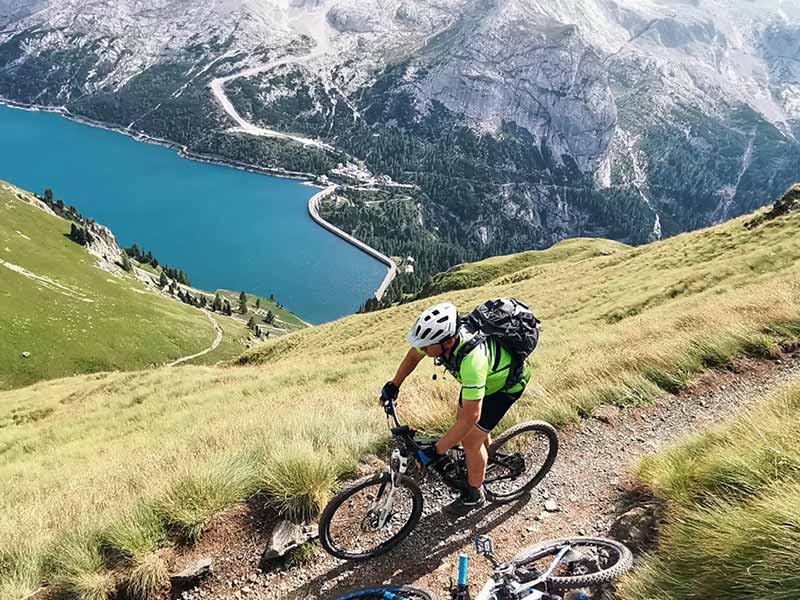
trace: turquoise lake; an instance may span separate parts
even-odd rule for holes
[[[387,267],[314,223],[307,213],[307,200],[319,190],[299,182],[181,158],[171,148],[140,142],[118,133],[73,122],[57,114],[27,111],[0,106],[0,179],[41,194],[46,187],[54,189],[55,197],[75,206],[84,215],[110,227],[123,247],[135,243],[152,252],[162,263],[186,270],[193,285],[208,290],[222,289],[243,290],[264,296],[275,294],[276,300],[311,323],[322,323],[354,312],[377,288],[387,271]]]

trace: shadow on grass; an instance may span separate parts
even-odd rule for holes
[[[350,562],[344,563],[318,576],[285,596],[289,600],[306,600],[310,598],[334,598],[354,588],[375,585],[388,581],[397,585],[408,584],[434,571],[442,564],[444,559],[479,535],[488,533],[523,509],[532,497],[528,494],[515,502],[506,504],[490,504],[457,521],[453,521],[438,511],[425,517],[408,538],[387,554],[365,562]],[[435,546],[437,541],[451,536],[456,528],[460,533],[443,545]],[[338,578],[333,588],[321,593],[324,584]]]

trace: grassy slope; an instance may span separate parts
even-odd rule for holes
[[[209,346],[216,334],[207,318],[198,311],[155,294],[131,276],[118,277],[94,267],[95,258],[64,236],[70,229],[69,223],[46,213],[20,200],[10,187],[0,186],[0,259],[51,280],[55,283],[40,283],[0,265],[0,389],[16,387],[40,380],[80,373],[147,367],[197,352]],[[228,347],[226,358],[234,356],[241,348]],[[21,358],[21,352],[31,352],[30,358]]]
[[[626,245],[618,242],[604,239],[577,238],[561,241],[546,251],[532,251],[509,255],[493,257],[479,262],[457,265],[446,272],[435,275],[425,290],[426,297],[451,291],[475,287],[486,284],[504,275],[512,274],[528,267],[563,262],[575,262],[600,256],[606,256],[627,249]]]
[[[618,247],[590,258],[584,251],[554,261],[541,259],[502,271],[484,285],[375,313],[354,316],[277,339],[241,357],[238,367],[159,369],[133,374],[116,373],[41,383],[25,389],[0,394],[0,423],[14,414],[35,414],[39,417],[0,428],[0,479],[14,483],[0,490],[0,547],[13,549],[5,562],[16,565],[17,575],[5,577],[6,590],[29,590],[40,576],[54,580],[72,571],[51,561],[41,569],[34,558],[64,542],[66,531],[93,532],[118,529],[142,497],[159,509],[157,532],[192,537],[219,508],[258,489],[274,496],[279,506],[297,512],[315,512],[326,500],[333,481],[352,472],[358,458],[385,438],[385,422],[376,406],[375,395],[406,350],[402,337],[422,306],[448,298],[465,310],[488,297],[510,294],[530,303],[544,322],[542,345],[535,355],[536,379],[511,418],[545,417],[558,424],[576,419],[601,403],[636,403],[685,384],[698,370],[720,364],[740,352],[770,353],[780,337],[800,336],[800,244],[800,212],[748,231],[740,220],[641,248]],[[440,430],[452,419],[454,382],[431,382],[432,365],[426,362],[402,390],[403,412],[419,426]],[[100,588],[108,577],[91,543],[84,564],[95,565],[91,581]],[[155,536],[136,547],[151,558]]]
[[[219,346],[214,350],[209,353],[186,362],[183,364],[196,365],[212,365],[229,360],[231,356],[234,356],[241,352],[246,346],[251,334],[242,321],[240,321],[218,314],[210,313],[211,318],[223,329],[223,338]]]
[[[276,302],[272,302],[268,298],[260,297],[250,294],[246,294],[249,309],[253,312],[257,299],[260,299],[260,306],[262,311],[272,311],[275,316],[282,322],[281,327],[293,331],[304,328],[308,325],[296,315],[291,312],[284,307],[279,307]],[[237,312],[239,305],[239,293],[221,289],[216,291],[224,298],[228,299],[233,310]]]
[[[668,506],[668,518],[662,529],[658,552],[625,581],[620,597],[626,600],[793,600],[800,597],[800,574],[796,549],[800,546],[800,384],[794,383],[774,396],[766,405],[726,426],[715,429],[646,461],[640,467],[640,476]]]

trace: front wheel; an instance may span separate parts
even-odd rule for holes
[[[406,586],[377,586],[372,588],[363,588],[351,591],[344,594],[332,598],[329,600],[385,600],[389,598],[396,600],[437,600],[436,596],[427,590]]]
[[[558,452],[559,442],[557,432],[550,424],[540,421],[533,421],[520,424],[505,431],[488,448],[489,459],[484,484],[484,489],[489,500],[493,502],[510,502],[519,498],[531,490],[547,475],[555,461]]]
[[[538,573],[544,573],[564,548],[569,548],[547,580],[550,591],[556,592],[591,587],[613,582],[631,569],[634,561],[631,552],[624,544],[604,538],[576,537],[545,541],[519,553],[512,561],[516,571],[524,570],[536,577]]]
[[[319,521],[320,542],[324,549],[335,557],[346,560],[366,560],[385,553],[409,535],[419,522],[423,507],[423,496],[419,487],[412,479],[399,474],[397,487],[392,486],[392,473],[384,473],[356,481],[334,497],[324,510]]]

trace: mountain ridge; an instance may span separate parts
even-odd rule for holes
[[[419,188],[412,196],[419,208],[402,225],[418,222],[443,246],[456,243],[471,259],[548,245],[567,237],[609,237],[636,244],[714,223],[752,211],[796,178],[800,152],[800,75],[795,32],[800,25],[800,3],[790,0],[758,9],[748,2],[679,2],[490,0],[358,2],[350,0],[303,2],[210,1],[191,7],[176,30],[177,3],[165,0],[145,11],[131,0],[98,3],[52,0],[44,10],[17,20],[0,37],[0,94],[19,101],[68,106],[73,113],[173,141],[194,151],[238,162],[334,176],[339,162]],[[222,80],[226,99],[250,127],[238,127],[210,93],[209,84]],[[267,130],[319,142],[319,149],[254,134]],[[378,249],[400,246],[411,256],[420,249],[389,233]],[[361,226],[373,226],[383,218],[377,202],[361,214]],[[428,275],[452,265],[440,261]]]

